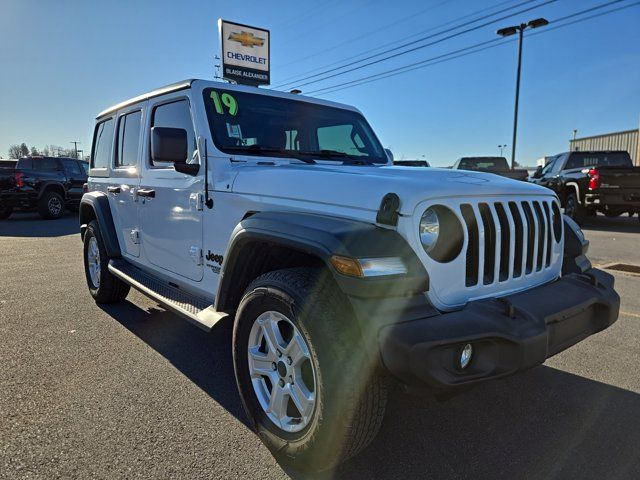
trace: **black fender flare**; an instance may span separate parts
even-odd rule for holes
[[[57,181],[48,181],[42,183],[39,190],[38,197],[38,201],[43,196],[46,191],[50,189],[50,187],[54,187],[57,192],[58,190],[62,191],[63,200],[67,200],[67,190],[65,189],[63,184]]]
[[[91,219],[95,218],[99,226],[100,232],[107,254],[111,258],[120,258],[121,254],[114,223],[107,195],[103,192],[95,191],[84,194],[80,202],[79,216],[81,236],[84,240],[84,234],[88,224]]]
[[[308,254],[321,260],[332,275],[340,289],[350,297],[391,297],[427,291],[429,283],[427,272],[411,247],[396,230],[360,221],[315,214],[286,211],[258,212],[241,221],[233,231],[225,254],[216,301],[216,310],[227,311],[233,309],[231,297],[237,297],[238,292],[232,290],[242,283],[237,280],[246,267],[243,263],[243,252],[245,247],[253,242],[272,244]],[[406,274],[383,277],[357,278],[346,276],[335,270],[330,261],[332,254],[355,258],[400,257],[408,269]]]

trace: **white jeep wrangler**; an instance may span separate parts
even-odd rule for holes
[[[188,80],[137,97],[99,113],[95,129],[87,193],[82,197],[80,217],[87,285],[96,303],[122,302],[131,286],[209,332],[225,317],[233,321],[233,357],[238,388],[250,423],[278,459],[302,469],[325,469],[357,453],[373,439],[380,427],[389,385],[446,392],[527,369],[614,323],[620,306],[611,275],[592,268],[585,256],[588,244],[577,225],[561,215],[556,194],[546,188],[485,173],[395,166],[361,113],[352,107],[297,95],[203,80]]]

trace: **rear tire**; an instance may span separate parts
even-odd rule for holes
[[[323,279],[320,271],[312,268],[294,268],[266,273],[254,281],[247,289],[237,311],[233,335],[233,355],[236,380],[245,411],[256,433],[279,461],[301,471],[315,471],[327,469],[357,454],[375,438],[383,419],[386,402],[386,385],[367,354],[355,321],[342,303],[342,296],[328,279]],[[305,348],[304,362],[308,362],[307,375],[300,383],[295,373],[296,361],[289,363],[292,341],[299,335]],[[276,324],[277,347],[272,349],[266,342],[266,326]],[[304,402],[296,402],[294,386],[300,384],[305,393]],[[277,424],[276,406],[270,411],[270,404],[283,405],[284,419]],[[305,417],[298,405],[304,405],[313,402]],[[283,392],[284,403],[274,401],[275,392]],[[258,353],[264,368],[256,368]],[[269,354],[275,348],[276,355]]]
[[[566,196],[564,209],[564,213],[575,221],[576,223],[581,224],[586,216],[586,212],[584,208],[578,201],[576,194],[573,191]]]
[[[13,208],[8,206],[0,206],[0,220],[4,220],[10,217],[13,212]]]
[[[65,214],[65,205],[63,197],[58,193],[54,191],[45,191],[38,202],[38,211],[41,217],[45,219],[59,219]]]
[[[104,304],[116,303],[124,300],[129,292],[130,286],[119,279],[109,272],[108,267],[109,259],[104,246],[97,222],[94,220],[88,224],[84,237],[84,247],[83,251],[85,274],[88,287],[92,296],[97,303]]]

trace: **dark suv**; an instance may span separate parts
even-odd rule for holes
[[[77,209],[83,193],[83,187],[87,180],[87,163],[71,158],[34,156],[18,159],[14,169],[7,168],[0,170],[0,219],[8,218],[14,210],[37,210],[42,217],[48,219],[56,219],[62,217],[66,208]]]

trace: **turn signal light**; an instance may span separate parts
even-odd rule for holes
[[[331,263],[336,270],[340,273],[346,275],[354,277],[364,277],[363,272],[360,263],[356,259],[337,255],[333,255],[331,258]]]
[[[589,190],[595,190],[599,188],[600,184],[600,174],[598,170],[593,168],[588,171],[589,179],[589,184],[588,186]]]

